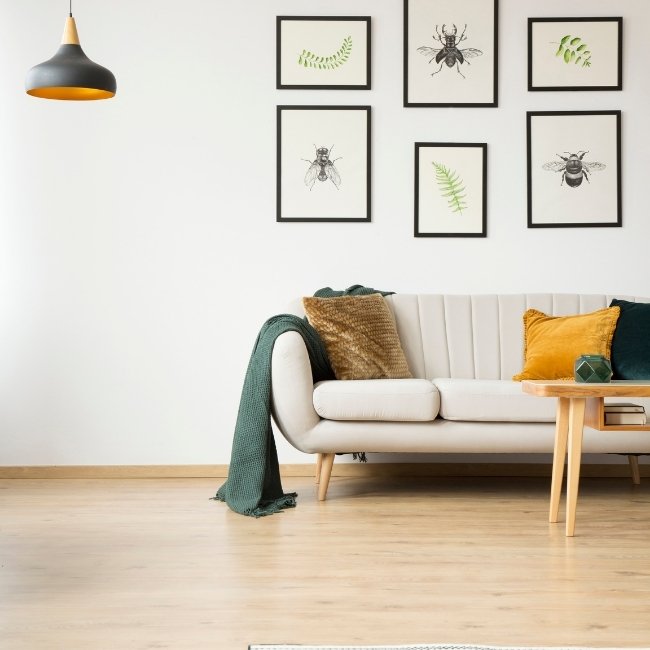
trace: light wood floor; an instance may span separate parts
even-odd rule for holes
[[[4,650],[142,649],[147,648],[246,650],[248,642],[341,643],[432,643],[455,642],[510,645],[650,646],[650,480],[635,488],[627,479],[586,479],[582,482],[575,538],[565,538],[563,524],[547,524],[549,480],[540,478],[436,478],[396,479],[333,478],[327,502],[319,503],[310,478],[285,479],[285,489],[299,491],[299,507],[279,515],[257,520],[236,515],[223,504],[208,500],[218,485],[211,479],[51,480],[0,480],[0,647]]]

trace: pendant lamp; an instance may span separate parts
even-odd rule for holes
[[[87,100],[108,99],[116,94],[116,80],[110,70],[90,60],[85,54],[80,46],[75,21],[72,15],[70,0],[70,10],[65,25],[61,44],[55,55],[50,59],[31,68],[27,74],[25,87],[27,94],[41,98],[67,100]]]

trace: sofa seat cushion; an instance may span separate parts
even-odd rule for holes
[[[438,391],[430,381],[422,379],[378,379],[374,380],[335,380],[318,382],[315,386],[313,396],[314,408],[320,417],[329,420],[389,421],[430,421],[435,419],[439,412],[440,400]]]
[[[504,380],[437,378],[432,381],[440,393],[440,417],[449,420],[469,421],[538,422],[555,422],[556,408],[556,398],[541,398],[523,393],[520,382]]]

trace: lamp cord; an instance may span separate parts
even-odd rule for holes
[[[69,0],[69,16],[72,17],[72,12],[71,8],[72,0]]]

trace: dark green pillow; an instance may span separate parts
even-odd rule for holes
[[[638,380],[650,380],[650,303],[637,303],[624,300],[612,299],[610,306],[619,306],[621,311],[614,334],[611,351],[611,362],[614,375],[613,379]]]

